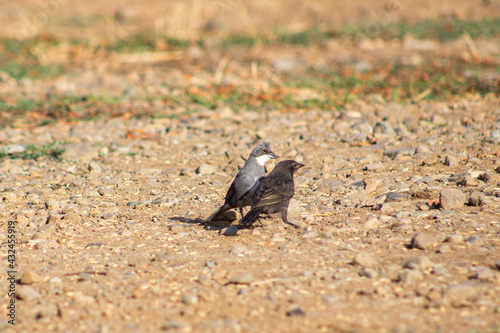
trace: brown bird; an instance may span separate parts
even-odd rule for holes
[[[260,178],[256,184],[256,188],[252,197],[251,209],[243,218],[241,222],[244,226],[248,226],[255,222],[259,217],[261,213],[271,214],[276,213],[280,213],[284,222],[288,224],[287,215],[287,211],[290,200],[294,194],[294,182],[293,177],[295,172],[305,165],[292,160],[286,160],[277,164],[275,168],[265,177]]]

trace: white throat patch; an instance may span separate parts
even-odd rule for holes
[[[256,157],[257,164],[261,166],[265,166],[263,165],[269,160],[273,158],[271,155],[262,155],[258,157]]]

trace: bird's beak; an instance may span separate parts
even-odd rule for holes
[[[274,153],[272,152],[268,155],[273,159],[277,159],[279,157]]]
[[[305,164],[297,163],[296,166],[297,169],[299,169],[305,166]]]

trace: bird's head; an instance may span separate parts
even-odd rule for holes
[[[254,155],[256,159],[258,164],[263,166],[268,160],[277,158],[278,157],[272,150],[269,143],[264,141],[254,148],[252,152],[252,155]]]
[[[284,160],[286,161],[282,161],[276,165],[275,169],[278,169],[289,170],[289,171],[292,175],[299,169],[305,166],[306,165],[297,162],[293,160]]]

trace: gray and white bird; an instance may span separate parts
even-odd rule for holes
[[[208,217],[205,221],[208,222],[216,220],[227,210],[235,208],[239,208],[240,213],[243,218],[243,207],[250,206],[254,189],[254,186],[257,180],[265,176],[265,163],[271,159],[278,158],[272,150],[268,142],[263,142],[254,148],[242,169],[238,172],[229,189],[225,197],[225,203]]]
[[[287,212],[289,203],[294,194],[294,181],[293,179],[294,173],[305,165],[292,160],[286,160],[277,164],[275,168],[265,177],[258,180],[256,184],[251,204],[251,210],[245,215],[241,221],[241,225],[248,226],[255,222],[259,217],[261,213],[271,214],[276,213],[281,213],[282,218],[285,223],[289,223],[287,219]]]

